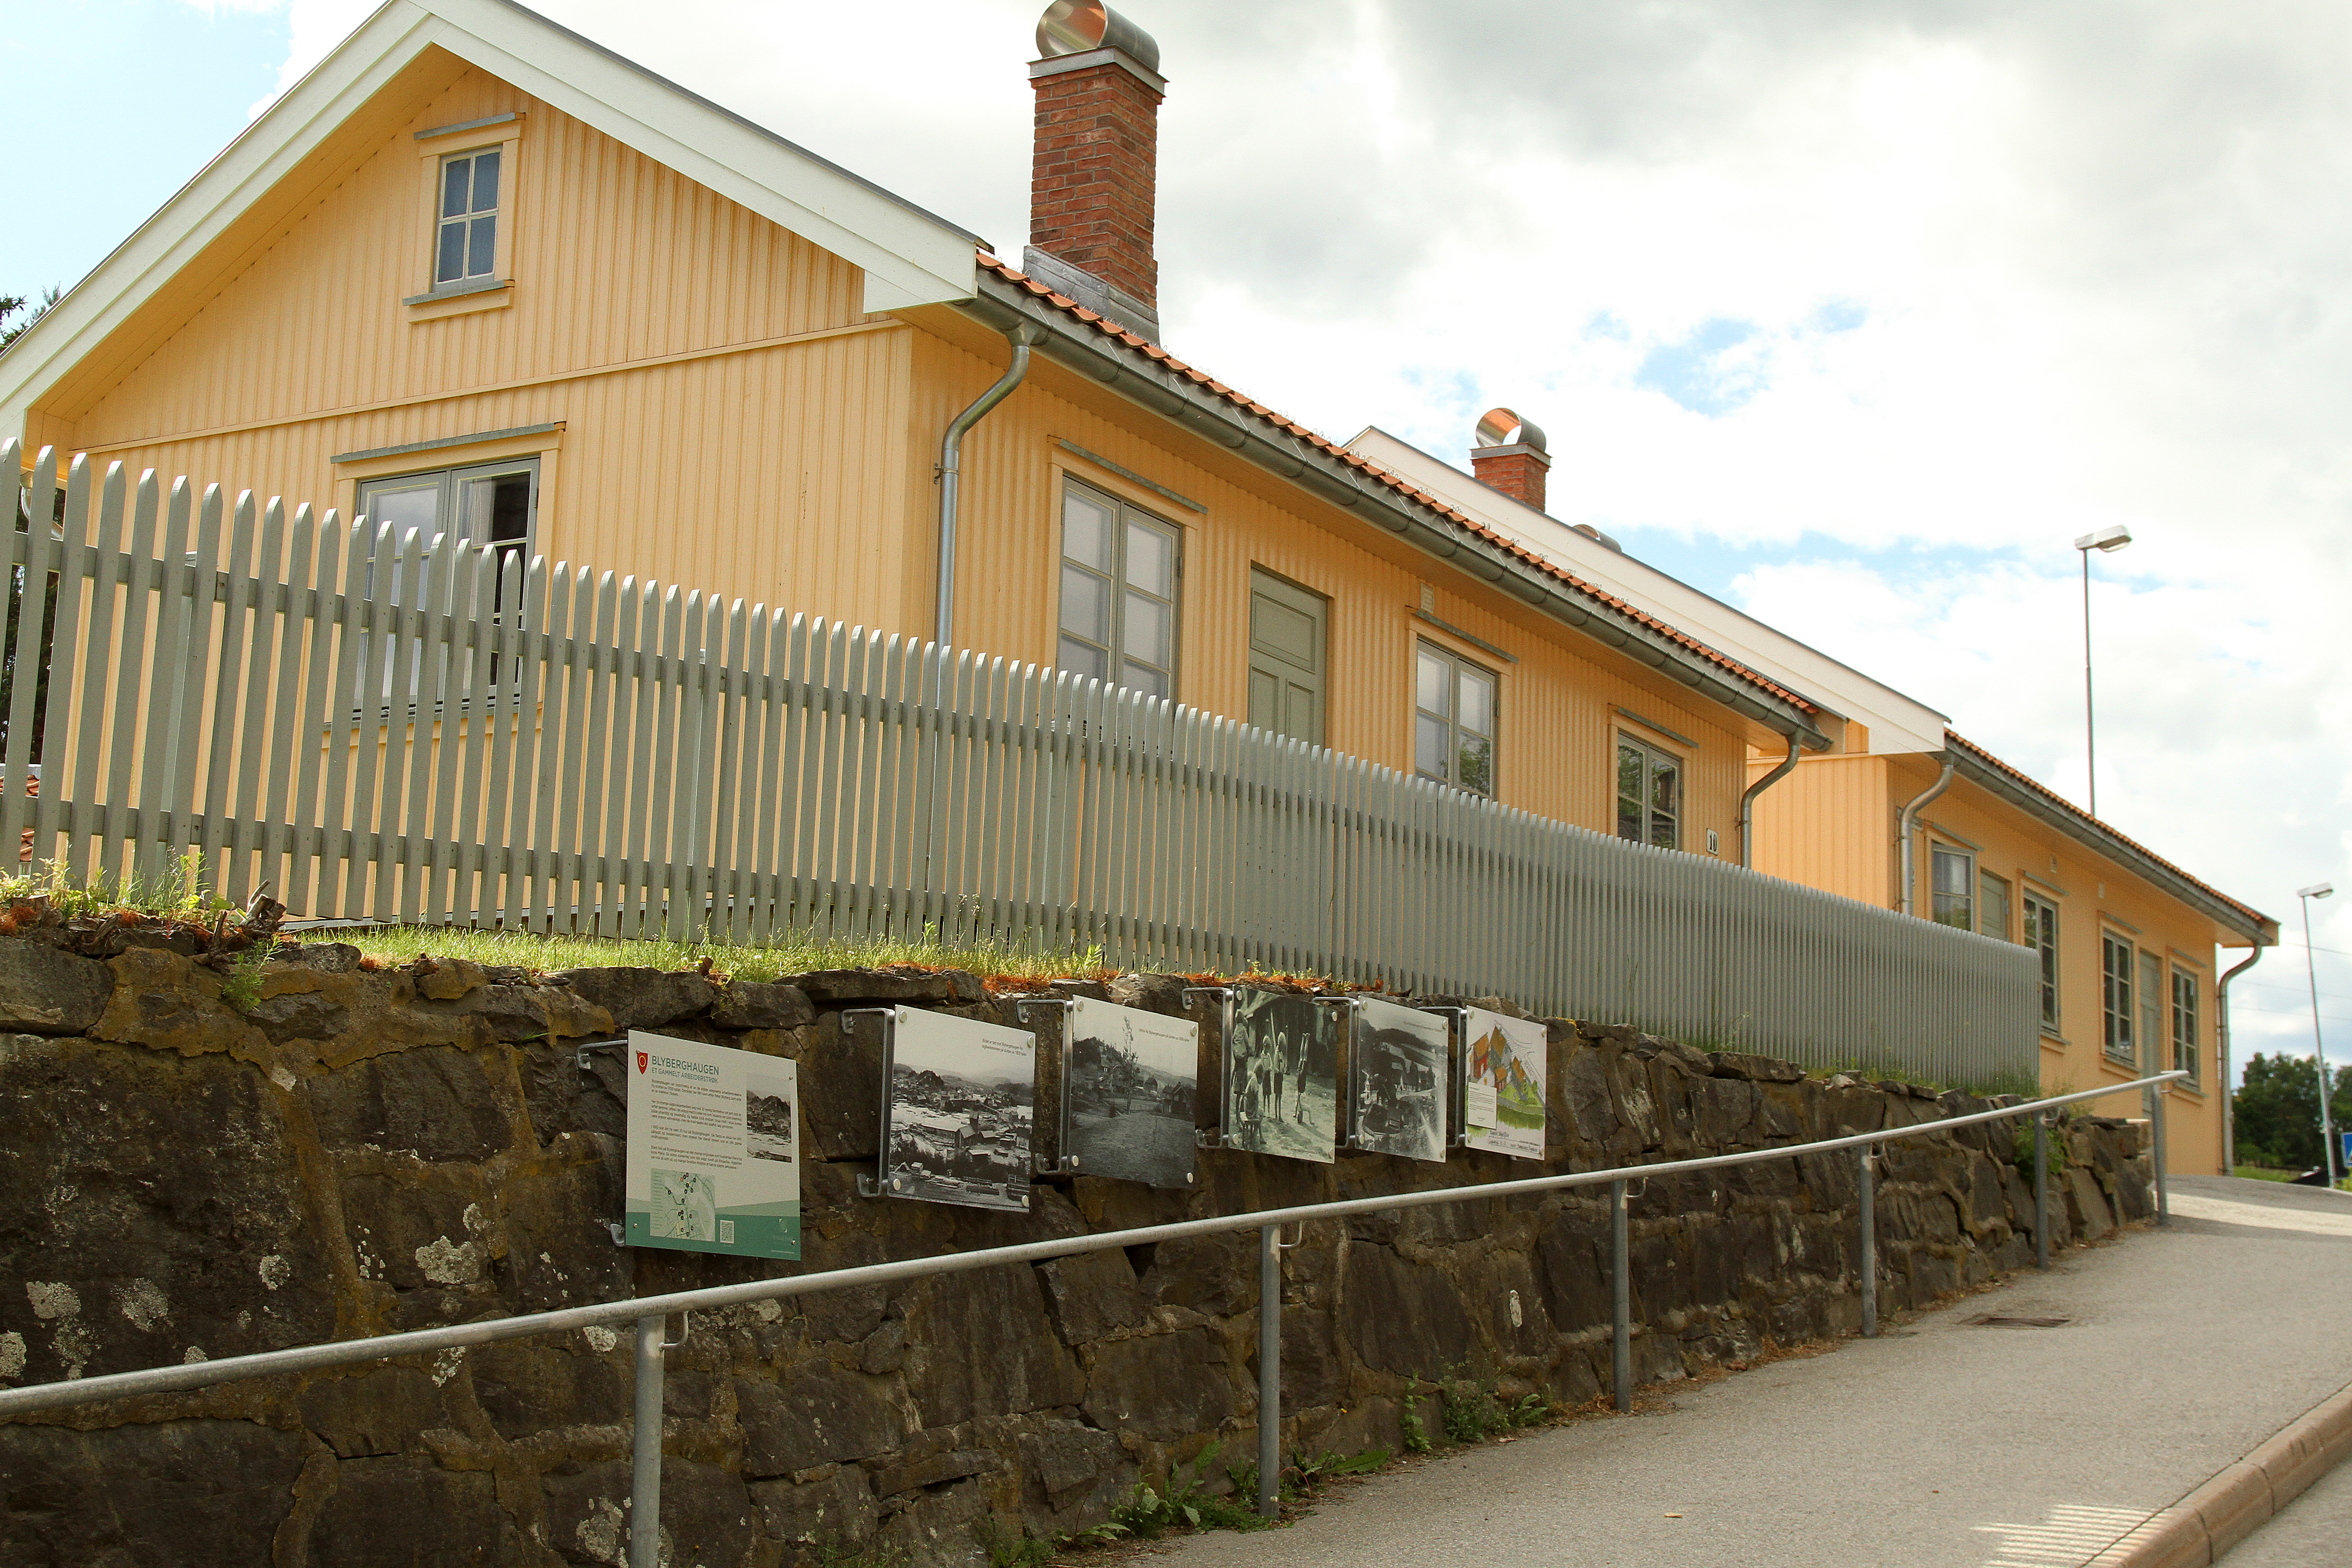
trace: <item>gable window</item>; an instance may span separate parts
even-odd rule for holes
[[[1960,849],[1935,844],[1931,847],[1931,917],[1934,921],[1965,931],[1976,930],[1973,889],[1975,875],[1974,857]]]
[[[1472,793],[1491,796],[1495,794],[1495,745],[1497,679],[1495,674],[1433,643],[1416,640],[1414,764],[1418,776],[1453,784]]]
[[[1616,837],[1664,848],[1679,848],[1683,800],[1680,758],[1621,732],[1617,741]]]
[[[496,270],[502,148],[491,147],[446,156],[441,163],[440,196],[436,239],[434,285],[436,289],[493,279]]]
[[[1162,698],[1175,696],[1177,582],[1181,570],[1181,535],[1174,525],[1071,479],[1066,482],[1063,504],[1059,668]]]
[[[2022,896],[2023,944],[2037,952],[2042,1027],[2054,1036],[2060,1025],[2058,989],[2058,910],[2053,903],[2030,892]]]
[[[1251,572],[1248,723],[1278,734],[1320,746],[1324,742],[1325,667],[1328,600],[1255,566]]]
[[[2187,1071],[2191,1086],[2201,1082],[2199,1025],[2200,1000],[2198,977],[2176,968],[2171,974],[2171,1013],[2172,1069]]]
[[[1979,932],[2004,941],[2011,941],[2011,888],[2009,880],[1988,872],[1980,874],[1977,928]]]
[[[2131,943],[2113,934],[2102,932],[2102,956],[2103,1046],[2108,1058],[2126,1065],[2136,1065],[2134,989],[2134,954]]]

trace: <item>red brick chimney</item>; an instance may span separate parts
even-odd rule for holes
[[[1157,270],[1153,242],[1156,184],[1156,115],[1165,89],[1155,40],[1099,0],[1053,0],[1037,26],[1038,59],[1028,68],[1035,92],[1031,228],[1024,271],[1150,340],[1158,341]]]
[[[1507,408],[1490,409],[1476,424],[1477,445],[1471,453],[1474,476],[1483,483],[1538,510],[1546,510],[1546,474],[1551,463],[1543,431]]]

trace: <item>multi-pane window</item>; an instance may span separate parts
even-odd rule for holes
[[[478,545],[496,545],[501,567],[510,556],[527,553],[535,514],[539,458],[528,458],[362,481],[358,489],[357,514],[375,525],[391,524],[400,535],[415,529],[428,541],[436,535],[450,535]]]
[[[1173,525],[1072,480],[1066,485],[1063,506],[1059,667],[1162,698],[1175,694],[1176,602],[1180,536]]]
[[[1931,917],[1935,921],[1964,931],[1975,931],[1974,879],[1974,857],[1964,851],[1942,845],[1931,846]]]
[[[2136,1065],[2134,986],[2134,954],[2131,943],[2113,934],[2102,932],[2102,984],[2103,1043],[2106,1055],[2121,1063]]]
[[[2022,896],[2023,944],[2036,951],[2042,1027],[2054,1034],[2060,1024],[2058,992],[2058,910],[2053,904],[2030,892]]]
[[[2007,879],[1988,872],[1980,874],[1977,929],[1981,933],[2006,941],[2012,940],[2011,931],[2011,887]]]
[[[1683,803],[1680,760],[1674,755],[1621,733],[1617,741],[1616,834],[1619,837],[1665,848],[1679,848]]]
[[[1433,644],[1422,640],[1416,647],[1415,771],[1420,776],[1454,784],[1470,792],[1491,796],[1495,792],[1495,747],[1497,681],[1495,674]]]
[[[2172,1069],[2187,1071],[2191,1085],[2201,1082],[2199,1024],[2200,1000],[2198,977],[2175,968],[2171,977],[2171,1011]]]
[[[448,156],[442,161],[434,282],[436,289],[493,278],[495,271],[502,151],[495,147]]]

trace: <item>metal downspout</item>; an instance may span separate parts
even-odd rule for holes
[[[1757,797],[1792,771],[1801,757],[1801,742],[1797,733],[1791,730],[1787,736],[1789,748],[1787,757],[1772,770],[1747,788],[1740,798],[1738,809],[1739,866],[1752,869],[1753,810]]]
[[[1903,806],[1900,817],[1901,864],[1901,913],[1916,914],[1916,843],[1917,813],[1945,792],[1952,782],[1955,771],[1955,763],[1947,756],[1937,782]]]
[[[2228,998],[2231,981],[2258,963],[2264,950],[2258,930],[2251,956],[2222,973],[2218,981],[2216,1004],[2217,1062],[2216,1088],[2225,1097],[2222,1132],[2223,1159],[2221,1174],[2229,1175],[2234,1173],[2234,1106],[2230,1094],[2231,1077],[2230,1019]]]
[[[942,438],[938,471],[940,489],[939,565],[935,640],[943,647],[951,641],[960,481],[961,447],[964,436],[1021,384],[1028,371],[1033,345],[1045,336],[1041,328],[1025,322],[1005,331],[1013,350],[1008,371],[950,423]]]

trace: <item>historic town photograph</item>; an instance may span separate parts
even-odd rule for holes
[[[1358,999],[1349,1024],[1348,1051],[1351,1089],[1351,1145],[1360,1151],[1442,1163],[1447,1152],[1446,1102],[1449,1086],[1449,1026],[1441,1016],[1375,999]]]
[[[775,1068],[762,1073],[747,1069],[745,1095],[746,1156],[790,1164],[796,1161],[798,1150],[794,1100],[797,1095],[795,1064],[780,1060]]]
[[[1195,1119],[1200,1029],[1196,1023],[1081,996],[1067,1010],[1068,1065],[1064,1082],[1066,1128],[1062,1152],[1080,1173],[1139,1182],[1161,1188],[1181,1189],[1193,1184],[1196,1162]]]
[[[882,1180],[890,1195],[982,1207],[1024,1209],[1033,1158],[1034,1037],[1025,1032],[902,1006],[893,1026]]]
[[[1265,1154],[1325,1163],[1332,1162],[1337,1127],[1337,1033],[1328,1011],[1307,996],[1253,987],[1239,987],[1234,995],[1232,1034],[1223,1053],[1223,1142],[1227,1146]]]

